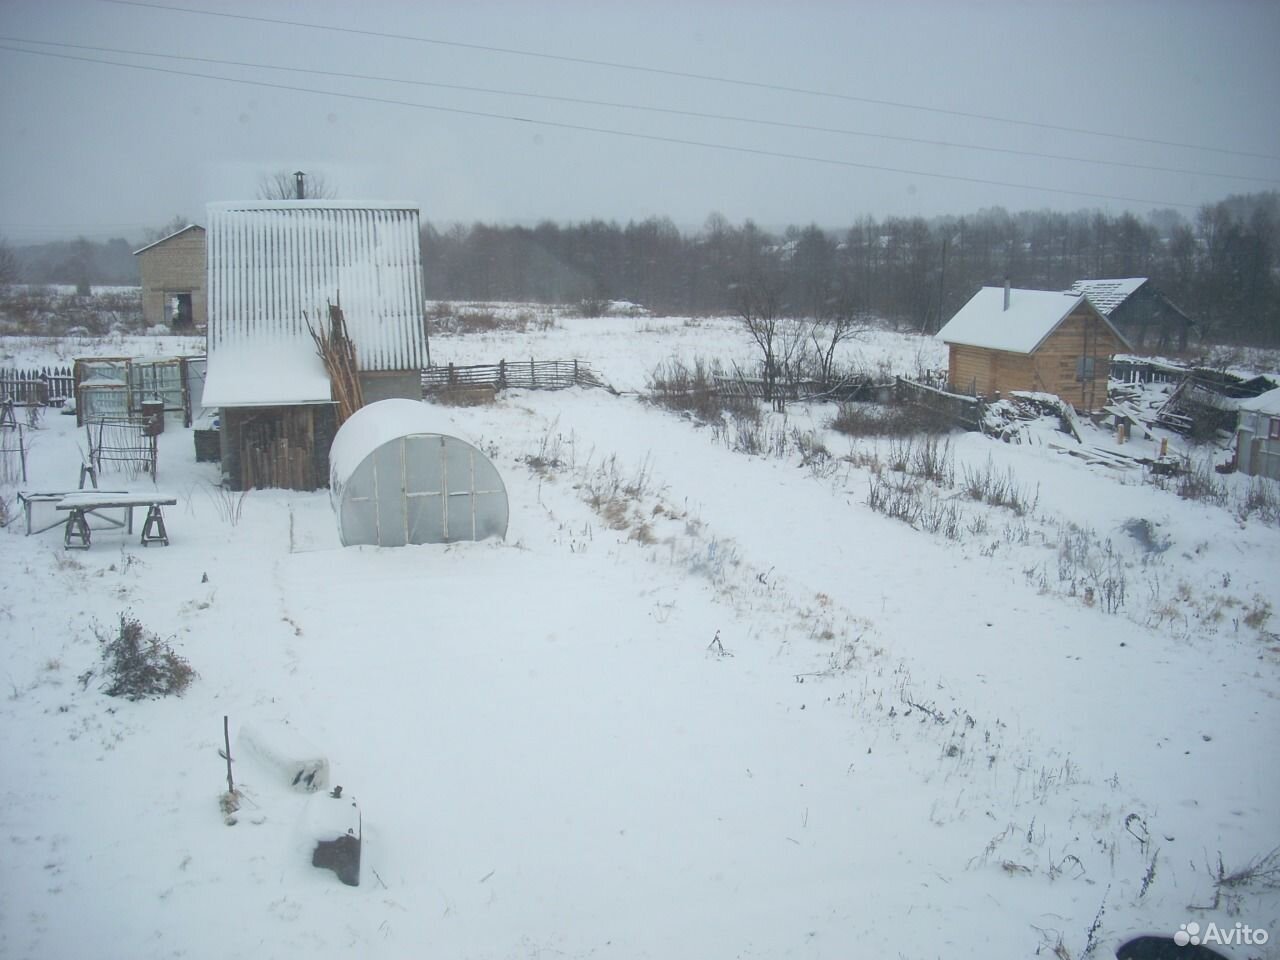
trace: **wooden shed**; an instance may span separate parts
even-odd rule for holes
[[[191,224],[134,252],[138,260],[141,280],[143,317],[147,326],[167,325],[177,331],[205,328],[207,319],[206,274],[206,232],[202,226]]]
[[[208,364],[203,406],[218,409],[223,479],[230,488],[271,487],[314,489],[328,485],[329,448],[339,424],[332,398],[330,379],[310,332],[329,323],[331,305],[340,303],[365,402],[394,397],[421,400],[421,374],[425,354],[418,208],[410,206],[324,201],[272,201],[253,203],[214,203],[208,207],[208,287],[209,291]]]
[[[1113,279],[1085,279],[1076,281],[1070,292],[1074,294],[1084,293],[1100,314],[1106,318],[1140,351],[1149,347],[1159,350],[1185,350],[1195,324],[1191,317],[1166,297],[1148,277]]]
[[[1011,391],[1043,392],[1056,395],[1084,413],[1100,408],[1106,401],[1109,364],[1115,352],[1130,349],[1127,341],[1083,295],[1005,287],[983,287],[936,335],[949,346],[949,381],[953,391],[986,397]]]

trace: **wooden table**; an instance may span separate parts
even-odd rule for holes
[[[89,549],[91,534],[85,514],[107,509],[121,509],[125,511],[127,532],[132,533],[132,512],[135,507],[146,506],[148,510],[141,536],[141,545],[147,546],[153,543],[169,544],[161,507],[176,504],[177,498],[159,493],[114,493],[103,491],[82,491],[66,495],[55,505],[58,511],[68,511],[64,536],[64,548]]]
[[[18,492],[18,499],[24,510],[26,535],[43,532],[66,523],[67,516],[62,517],[37,529],[33,529],[33,508],[35,504],[46,503],[56,505],[69,496],[86,492],[82,490],[74,491],[26,492]],[[120,520],[95,513],[101,519],[115,526],[124,526],[126,522],[125,518]],[[127,495],[127,491],[95,491],[90,492],[107,496],[120,496]],[[129,532],[133,530],[130,525]]]

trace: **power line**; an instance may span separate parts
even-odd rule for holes
[[[1159,166],[1122,161],[1091,158],[888,134],[735,115],[720,114],[646,105],[423,80],[279,65],[256,62],[224,59],[4,36],[0,36],[0,42],[14,42],[132,56],[139,56],[178,61],[279,71],[337,78],[401,84],[464,92],[479,93],[646,112],[692,118],[751,124],[794,130],[860,137],[931,146],[1114,167],[1155,172],[1280,185],[1280,179]]]
[[[501,114],[380,97],[184,71],[163,67],[126,63],[0,44],[0,49],[35,56],[89,63],[177,76],[191,77],[237,84],[453,114],[655,142],[727,151],[777,159],[796,160],[834,166],[1035,191],[1070,196],[1156,206],[1171,206],[1196,209],[1198,205],[1184,202],[1106,194],[952,174],[937,173],[834,158],[792,153],[557,121],[535,119],[511,114]]]
[[[907,102],[867,97],[843,93],[641,65],[435,38],[321,24],[132,0],[99,0],[105,3],[190,14],[404,41],[628,71],[759,89],[945,115],[1154,145],[1191,149],[1228,155],[1278,161],[1280,156],[1188,143],[1136,136],[982,113],[955,110]]]

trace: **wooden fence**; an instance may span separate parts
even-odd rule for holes
[[[1122,355],[1111,359],[1109,373],[1110,379],[1128,383],[1178,383],[1187,375],[1188,367],[1178,364]]]
[[[89,447],[88,456],[91,463],[100,475],[107,469],[121,469],[132,479],[137,479],[140,474],[148,473],[154,482],[157,469],[157,449],[155,424],[148,417],[99,417],[85,422],[86,439]]]
[[[423,369],[421,380],[424,394],[451,389],[473,387],[544,389],[563,389],[574,386],[585,386],[611,389],[585,362],[577,360],[531,361],[500,361],[496,364],[459,366],[451,364]]]
[[[19,405],[61,406],[62,401],[75,395],[74,377],[70,368],[52,369],[46,367],[41,369],[19,370],[0,370],[0,399],[8,399]]]
[[[981,427],[984,405],[980,398],[950,392],[929,384],[898,377],[894,386],[895,400],[904,403],[911,403],[939,414],[968,430],[979,431]]]
[[[13,401],[0,399],[0,483],[26,483],[26,455],[27,449],[23,434],[23,428],[15,416]]]
[[[849,378],[827,384],[817,380],[775,380],[772,384],[772,392],[775,399],[786,402],[829,401],[835,402],[868,401],[878,400],[890,388],[889,384],[879,383],[870,378]],[[737,375],[713,374],[714,391],[721,396],[765,400],[769,392],[765,379]]]

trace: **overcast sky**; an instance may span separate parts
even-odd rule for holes
[[[0,235],[14,242],[79,235],[136,237],[178,215],[201,223],[207,201],[253,198],[263,174],[299,169],[320,172],[341,198],[410,201],[432,222],[669,218],[695,229],[711,211],[772,226],[812,222],[838,228],[861,216],[960,214],[984,207],[1131,210],[1180,205],[1183,212],[1234,193],[1280,188],[1280,2],[811,2],[461,2],[176,0],[142,4],[103,0],[0,0],[1,44],[0,63]],[[167,54],[167,58],[39,44],[32,41]],[[146,65],[151,71],[85,62],[85,58]],[[178,8],[236,14],[242,18],[182,12]]]

